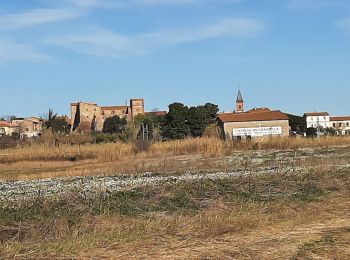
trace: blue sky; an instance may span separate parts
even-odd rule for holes
[[[196,105],[211,102],[219,105],[221,111],[228,111],[233,109],[239,84],[247,107],[267,107],[297,114],[317,110],[327,111],[334,115],[350,115],[350,1],[346,0],[44,0],[7,0],[0,3],[0,115],[14,114],[18,116],[41,115],[47,112],[49,107],[62,114],[68,114],[70,101],[93,101],[103,105],[121,105],[131,98],[145,97],[146,109],[167,109],[167,105],[176,101],[191,105]]]

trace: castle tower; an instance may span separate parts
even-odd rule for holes
[[[144,99],[131,99],[130,101],[131,115],[132,119],[136,116],[140,114],[144,114]]]
[[[241,93],[240,89],[238,92],[236,103],[236,108],[235,112],[237,113],[241,113],[244,112],[244,103]]]

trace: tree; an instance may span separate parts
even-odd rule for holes
[[[126,129],[127,121],[125,117],[121,118],[118,116],[108,117],[104,122],[103,129],[103,133],[112,133],[110,134],[117,133],[124,133],[122,132]]]
[[[70,128],[67,122],[66,117],[62,116],[58,116],[56,112],[55,114],[52,109],[49,109],[49,111],[47,119],[44,123],[44,127],[47,129],[51,129],[54,133],[62,133],[64,134],[69,133],[70,129]]]
[[[181,103],[174,103],[169,105],[169,111],[167,115],[165,116],[163,125],[162,125],[161,129],[163,137],[167,139],[182,139],[189,135],[190,131],[190,129],[187,123],[188,115],[188,107],[184,105]]]
[[[188,119],[187,123],[189,127],[192,136],[195,137],[201,137],[204,133],[205,130],[208,125],[208,123],[211,119],[212,118],[208,117],[208,112],[205,107],[201,106],[197,106],[199,107],[191,107],[188,112]]]
[[[306,136],[309,137],[317,137],[317,129],[312,127],[308,128],[306,130]]]
[[[160,116],[155,114],[156,113],[152,113],[148,114],[141,114],[137,115],[134,119],[135,129],[139,129],[138,134],[138,136],[140,136],[145,132],[143,132],[146,127],[148,130],[148,136],[149,140],[151,140],[160,139],[159,135],[159,131],[161,126],[164,121],[164,116]]]
[[[212,124],[216,122],[217,114],[219,110],[218,105],[216,105],[211,103],[207,103],[204,105],[205,113],[206,111],[207,122],[208,124]]]
[[[3,115],[5,116],[1,116],[0,121],[11,121],[17,118],[16,117],[15,115]]]
[[[326,135],[334,136],[338,133],[337,132],[334,128],[328,127],[324,129],[324,131]]]
[[[291,128],[292,132],[300,134],[302,134],[306,132],[306,127],[307,127],[306,123],[305,118],[298,116],[286,113],[289,119],[289,124]]]
[[[169,106],[169,113],[165,116],[164,121],[161,128],[163,137],[167,139],[181,139],[186,137],[190,135],[194,137],[201,137],[204,133],[207,126],[216,122],[217,112],[219,111],[218,106],[214,104],[208,103],[203,106],[192,107],[190,108],[180,103],[174,103]]]

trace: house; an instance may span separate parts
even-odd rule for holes
[[[338,134],[341,135],[350,134],[350,116],[345,116],[343,117],[330,117],[330,121],[331,127],[335,129]]]
[[[25,119],[15,121],[17,122],[19,126],[19,130],[20,138],[28,138],[41,136],[43,130],[43,126],[44,120],[40,118],[36,117],[30,117]]]
[[[271,110],[268,108],[257,108],[244,112],[244,104],[241,93],[239,91],[236,103],[236,110],[232,113],[224,113],[218,114],[218,121],[222,135],[225,139],[229,138],[236,139],[248,139],[267,136],[289,136],[290,133],[289,120],[287,115],[278,110]]]
[[[0,136],[12,136],[14,134],[18,133],[18,125],[16,125],[12,123],[5,121],[0,121]]]
[[[306,123],[306,127],[309,128],[319,128],[317,127],[326,128],[331,127],[330,118],[330,116],[328,112],[315,112],[311,113],[305,113],[303,117],[304,117]]]

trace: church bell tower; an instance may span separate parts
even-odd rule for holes
[[[244,103],[241,93],[240,89],[238,92],[236,103],[236,108],[235,112],[237,113],[241,113],[244,112]]]

